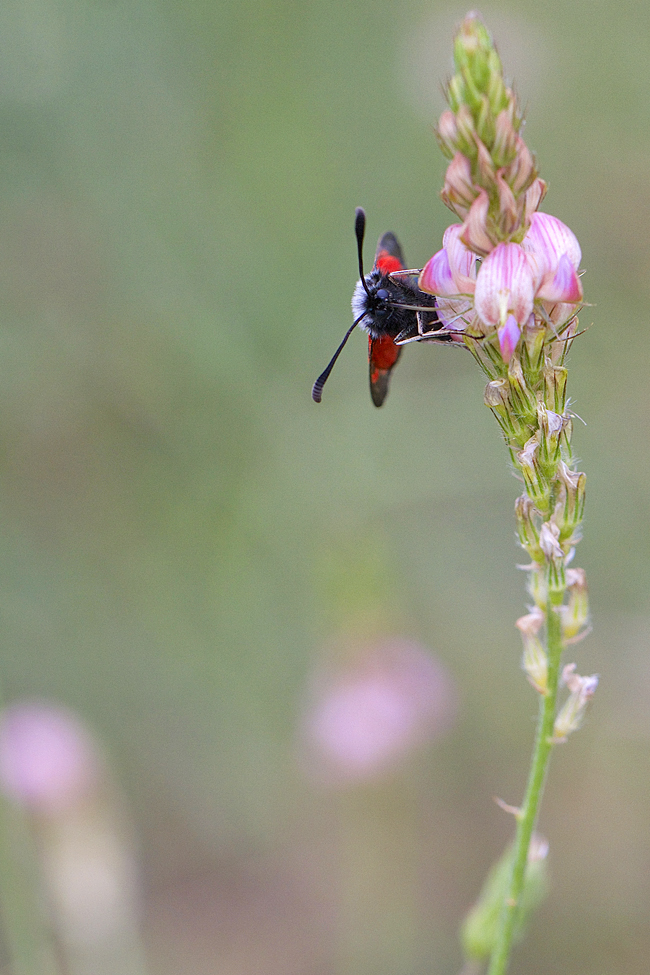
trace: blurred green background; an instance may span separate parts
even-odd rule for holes
[[[451,32],[467,8],[440,2],[204,0],[4,0],[0,8],[0,426],[2,442],[2,676],[5,698],[46,697],[74,708],[106,742],[136,823],[143,881],[143,932],[151,973],[446,975],[461,968],[456,928],[513,828],[491,797],[521,800],[537,702],[519,669],[520,641],[513,624],[526,603],[512,512],[517,491],[495,423],[482,403],[483,380],[468,355],[434,347],[407,348],[382,411],[369,402],[365,337],[354,334],[317,408],[308,392],[351,321],[349,299],[357,275],[352,214],[359,203],[368,211],[367,261],[381,231],[398,232],[410,266],[420,266],[437,248],[450,217],[438,198],[444,167],[431,127],[443,106],[439,83],[451,74]],[[481,9],[527,111],[526,137],[550,186],[544,207],[570,225],[582,243],[588,332],[572,350],[570,386],[578,415],[574,441],[589,482],[587,530],[576,561],[588,570],[595,632],[573,650],[580,673],[600,672],[601,685],[584,730],[555,754],[540,827],[550,840],[552,892],[515,959],[517,975],[646,975],[650,953],[650,537],[650,363],[647,346],[650,263],[650,5],[631,2],[532,2],[497,2]],[[389,634],[408,637],[428,646],[456,680],[461,704],[454,729],[387,779],[356,788],[328,791],[310,781],[300,757],[300,725],[311,675],[342,643]]]

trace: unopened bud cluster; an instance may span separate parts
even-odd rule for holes
[[[546,184],[538,177],[535,161],[521,137],[522,119],[512,91],[504,82],[501,63],[488,31],[476,17],[470,15],[462,24],[455,42],[454,54],[457,71],[449,83],[447,91],[450,109],[442,114],[436,133],[442,151],[451,161],[447,171],[442,197],[447,206],[464,221],[464,241],[471,250],[485,256],[500,242],[506,240],[521,241],[528,224],[528,215],[536,210],[546,191]]]
[[[559,616],[564,643],[578,639],[588,624],[587,590],[584,570],[567,568],[580,537],[585,499],[585,475],[575,470],[571,448],[573,419],[567,394],[566,355],[577,332],[577,315],[584,297],[579,272],[582,250],[573,232],[557,218],[537,210],[547,190],[522,135],[522,116],[512,89],[504,81],[501,63],[488,31],[475,14],[468,15],[460,27],[454,46],[456,72],[447,86],[449,109],[442,114],[436,134],[449,163],[441,198],[461,221],[446,228],[442,247],[423,268],[419,280],[420,290],[435,295],[440,322],[468,347],[488,378],[484,399],[500,425],[514,468],[525,489],[515,506],[518,538],[529,557],[529,590],[533,603],[528,614],[518,621],[524,645],[523,665],[529,680],[540,694],[546,694],[548,664],[541,633],[551,611]],[[580,722],[568,718],[556,737],[562,738]]]

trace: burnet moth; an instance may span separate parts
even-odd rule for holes
[[[417,287],[418,270],[407,270],[399,242],[392,232],[387,232],[379,239],[373,268],[369,274],[364,274],[362,253],[366,219],[364,209],[356,208],[355,224],[360,278],[355,287],[352,298],[353,322],[324,372],[318,378],[312,387],[312,397],[317,404],[321,402],[323,388],[339,355],[357,325],[368,333],[368,354],[371,398],[375,406],[381,407],[387,395],[391,373],[401,354],[401,344],[426,338],[430,341],[448,342],[453,336],[441,326],[435,307],[435,297],[420,291]]]

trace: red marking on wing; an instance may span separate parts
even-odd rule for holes
[[[381,250],[377,255],[375,262],[375,267],[379,269],[384,274],[388,274],[396,271],[403,270],[402,265],[398,258],[392,255],[387,250]]]
[[[369,359],[373,367],[373,377],[375,370],[389,370],[395,365],[400,353],[400,347],[395,344],[392,338],[388,335],[384,335],[379,338],[369,338]]]

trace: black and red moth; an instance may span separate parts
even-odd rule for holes
[[[393,232],[387,232],[379,239],[373,269],[364,276],[362,252],[366,218],[363,208],[357,208],[355,222],[360,278],[355,287],[352,298],[353,322],[327,367],[312,386],[312,397],[317,403],[321,402],[323,388],[339,355],[355,327],[359,326],[368,333],[368,351],[371,400],[377,408],[382,405],[387,395],[391,373],[401,354],[401,344],[433,333],[436,341],[448,341],[453,337],[442,329],[436,312],[434,296],[423,293],[417,287],[417,271],[408,272],[400,245]]]

